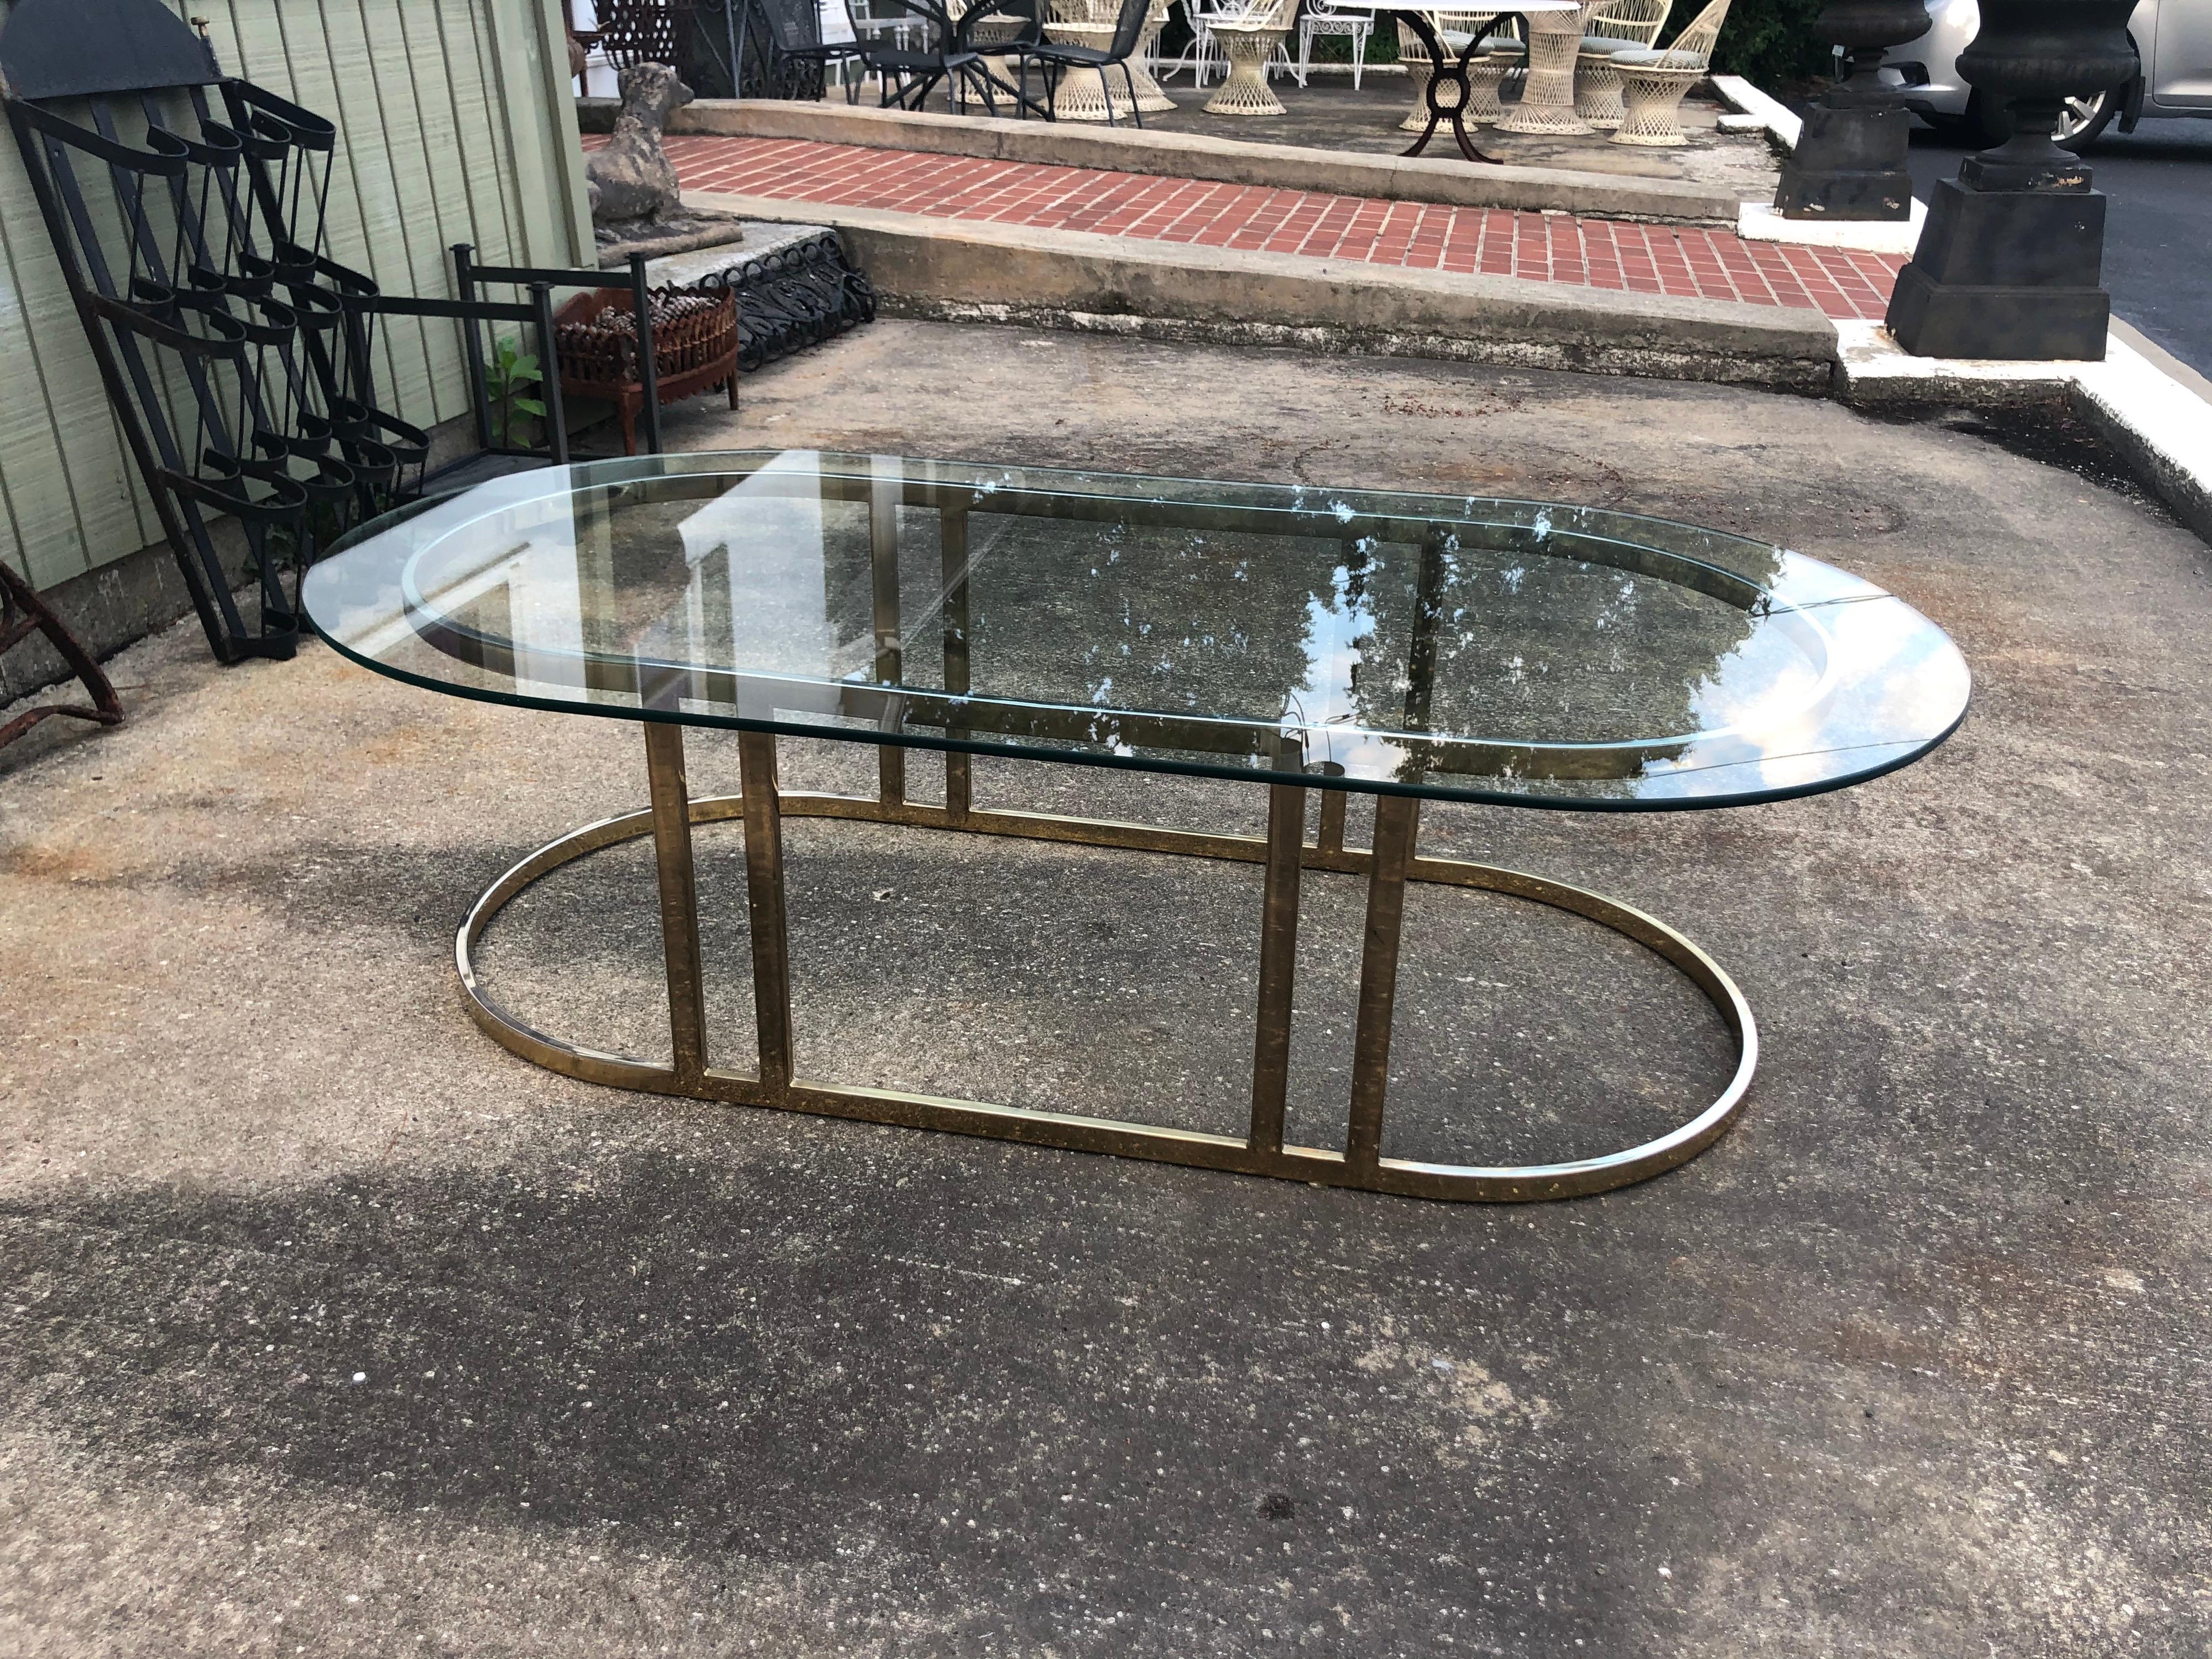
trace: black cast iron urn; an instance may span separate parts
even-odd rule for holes
[[[1981,94],[2004,105],[2014,129],[2007,143],[1966,159],[1956,180],[1938,183],[1913,260],[1901,271],[1888,308],[1887,325],[1905,350],[1922,356],[2008,360],[2102,360],[2109,318],[2109,298],[2100,287],[2106,198],[2093,188],[2091,167],[2053,142],[2065,100],[2116,88],[2137,73],[2137,57],[2125,31],[2134,0],[1982,0],[1979,33],[1958,61],[1961,73]]]
[[[1829,0],[1811,27],[1814,39],[1841,50],[1848,73],[1807,110],[1798,142],[1783,169],[1774,205],[1784,218],[1903,222],[1911,216],[1911,186],[1907,164],[1911,118],[1895,89],[1881,82],[1877,72],[1887,49],[1919,37],[1930,25],[1923,0]]]

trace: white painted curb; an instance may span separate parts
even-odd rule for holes
[[[1784,149],[1795,149],[1802,131],[1802,118],[1740,76],[1717,75],[1710,77],[1713,88],[1750,119],[1743,123],[1732,125],[1729,130],[1748,130],[1753,126],[1765,128]],[[1723,117],[1723,124],[1731,123],[1731,118]]]
[[[1911,201],[1909,219],[1905,222],[1875,222],[1832,220],[1795,220],[1784,218],[1768,203],[1747,201],[1741,204],[1737,230],[1743,240],[1842,248],[1908,256],[1914,252],[1928,211],[1925,204],[1916,198]]]
[[[1934,358],[1912,356],[1899,346],[1882,323],[1841,319],[1837,321],[1838,362],[1847,401],[1881,401],[1889,391],[1916,395],[1920,401],[1952,395],[1969,402],[1987,401],[1990,394],[2016,391],[2025,402],[2063,391],[2087,364]]]
[[[2115,323],[2104,362],[2079,365],[2069,398],[2075,410],[2133,463],[2180,517],[2209,542],[2212,542],[2212,406],[2203,379],[2179,363],[2170,371],[2158,360],[2172,361],[2148,342],[2130,343],[2134,331]]]

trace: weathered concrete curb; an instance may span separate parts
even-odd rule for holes
[[[1740,205],[1731,191],[1674,182],[1560,169],[1471,165],[1462,160],[1367,155],[1191,135],[874,109],[830,102],[701,100],[675,112],[668,131],[825,143],[1058,166],[1112,169],[1217,182],[1462,206],[1565,212],[1620,219],[1735,226]],[[614,100],[585,100],[579,102],[580,123],[586,131],[611,129]]]
[[[2081,364],[1921,358],[1904,352],[1879,322],[1853,320],[1839,323],[1835,397],[1857,408],[1898,412],[1959,407],[1990,409],[2060,403]]]
[[[1802,119],[1781,103],[1740,76],[1717,75],[1710,77],[1713,90],[1749,118],[1748,125],[1767,131],[1771,142],[1784,151],[1793,150],[1802,131]]]
[[[2113,321],[2103,362],[2021,363],[1914,358],[1902,352],[1877,324],[1859,322],[1839,324],[1835,396],[1855,407],[1906,413],[1948,406],[2000,407],[2062,403],[2096,434],[2198,535],[2212,544],[2212,385],[2118,320]]]
[[[2113,323],[2105,362],[2081,366],[2068,390],[2069,407],[2107,442],[2193,531],[2212,544],[2212,386],[2119,322]]]
[[[701,193],[690,199],[753,218],[800,217],[832,223],[890,307],[908,314],[1034,321],[1230,340],[1508,362],[1516,365],[1827,391],[1836,354],[1835,326],[1817,313],[1577,288],[1492,276],[1443,272],[946,219],[876,210]]]

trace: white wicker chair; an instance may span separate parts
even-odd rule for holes
[[[1372,13],[1339,11],[1322,0],[1308,0],[1299,22],[1299,49],[1294,73],[1300,88],[1307,86],[1312,41],[1316,35],[1349,36],[1352,43],[1352,85],[1356,92],[1360,87],[1368,39],[1375,24]]]
[[[1206,114],[1271,117],[1285,112],[1267,84],[1277,69],[1292,67],[1284,44],[1291,28],[1291,12],[1297,0],[1231,0],[1210,21],[1209,27],[1230,68],[1222,88],[1203,106]],[[1261,54],[1255,63],[1252,55],[1256,49]]]
[[[1729,9],[1729,0],[1712,0],[1664,51],[1633,50],[1614,53],[1611,62],[1621,78],[1625,115],[1613,142],[1648,147],[1676,147],[1686,143],[1678,118],[1680,105],[1687,90],[1707,73],[1715,41]]]
[[[1485,38],[1484,52],[1507,59],[1506,73],[1526,70],[1528,64],[1528,44],[1522,21],[1519,17],[1509,15],[1502,25]],[[1589,20],[1607,5],[1608,0],[1582,0],[1581,9],[1584,34],[1589,33]],[[1480,14],[1495,19],[1499,14]]]
[[[1624,115],[1620,74],[1612,64],[1613,55],[1620,51],[1652,48],[1672,9],[1673,0],[1608,0],[1590,20],[1577,62],[1576,115],[1586,124],[1606,131],[1619,128]]]

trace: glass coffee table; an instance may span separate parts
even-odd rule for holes
[[[306,577],[306,612],[337,650],[379,672],[447,695],[638,723],[644,735],[650,806],[580,829],[522,860],[483,892],[458,932],[457,963],[473,1018],[512,1051],[562,1074],[632,1090],[799,1110],[1423,1197],[1522,1200],[1590,1194],[1649,1177],[1692,1158],[1722,1133],[1743,1103],[1758,1058],[1753,1017],[1729,975],[1680,933],[1631,907],[1543,877],[1419,853],[1417,818],[1428,799],[1585,811],[1696,810],[1771,801],[1842,787],[1907,764],[1942,741],[1965,716],[1971,678],[1949,637],[1896,597],[1826,564],[1736,536],[1614,512],[1511,501],[1221,483],[806,452],[647,456],[527,472],[415,505],[365,526]],[[1249,1128],[1232,1136],[796,1077],[781,819],[817,817],[1261,865]],[[1486,890],[1588,917],[1658,954],[1704,993],[1735,1041],[1735,1071],[1718,1097],[1666,1134],[1599,1158],[1489,1168],[1385,1158],[1382,1151],[1401,924],[1408,882]],[[608,847],[649,836],[655,849],[672,1057],[667,1063],[591,1050],[505,1012],[480,981],[471,955],[500,909],[540,877]],[[1285,1144],[1301,878],[1307,871],[1365,878],[1366,900],[1346,1121],[1340,1146]],[[1266,835],[1217,834],[995,808],[975,799],[972,756],[1244,781],[1268,792]],[[750,1072],[708,1052],[692,842],[695,825],[742,822],[757,1033]],[[782,792],[776,782],[779,736],[874,745],[878,787],[868,797]],[[740,794],[695,799],[685,781],[685,727],[736,732]],[[941,800],[908,793],[911,751],[944,752]],[[1371,845],[1346,844],[1350,795],[1373,796]]]

